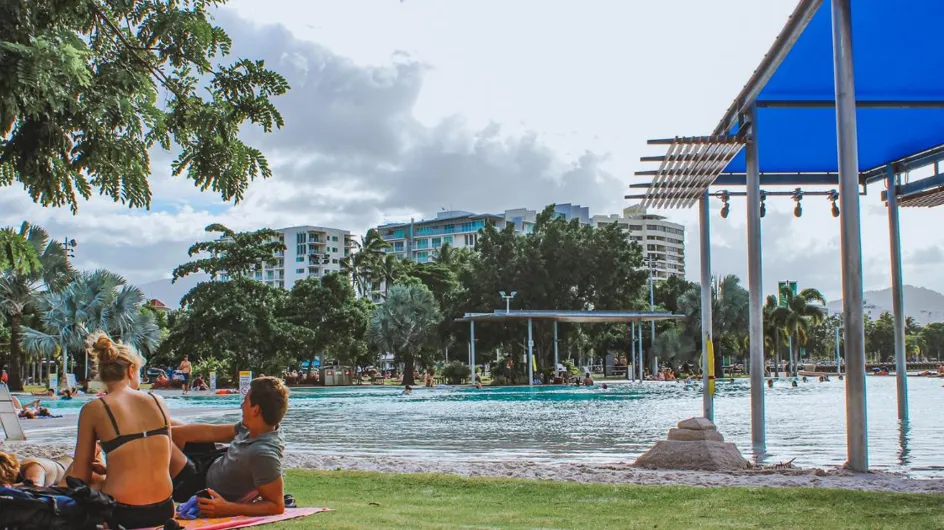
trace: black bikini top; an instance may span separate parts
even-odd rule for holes
[[[100,441],[103,452],[109,453],[123,445],[134,440],[160,435],[169,436],[169,427],[167,418],[156,397],[153,393],[149,393],[156,403],[161,414],[164,419],[164,426],[153,430],[138,433],[121,435],[116,421],[109,407],[102,397],[100,399],[112,423],[117,436],[109,441]]]

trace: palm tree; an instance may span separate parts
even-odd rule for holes
[[[371,334],[374,342],[386,351],[392,353],[397,361],[404,363],[405,369],[403,381],[404,385],[414,385],[414,370],[416,355],[427,346],[435,335],[441,315],[438,305],[429,289],[422,285],[395,285],[390,288],[385,303],[376,307],[371,318]]]
[[[10,354],[9,385],[12,390],[22,390],[23,386],[20,372],[22,363],[21,332],[22,317],[24,312],[34,301],[38,293],[42,290],[53,292],[61,290],[70,280],[72,273],[65,250],[59,242],[50,240],[49,234],[41,227],[24,222],[17,233],[18,237],[25,239],[38,257],[40,266],[24,270],[9,268],[0,274],[0,311],[6,315],[10,326]]]
[[[737,345],[742,343],[742,338],[749,325],[749,315],[748,310],[749,292],[740,285],[740,279],[735,275],[728,275],[712,284],[712,326],[715,357],[715,365],[720,370],[723,365],[724,348],[720,345],[727,343]],[[691,337],[702,337],[701,336],[701,287],[696,284],[678,298],[678,308],[687,316],[686,326]],[[695,342],[701,344],[701,338]]]
[[[375,274],[375,280],[383,285],[383,296],[385,300],[389,293],[389,289],[404,275],[404,263],[396,256],[392,254],[387,254],[379,264]]]
[[[781,291],[781,297],[783,304],[772,311],[772,319],[783,328],[786,335],[792,339],[792,347],[789,352],[791,368],[795,366],[798,359],[799,347],[807,343],[809,333],[812,327],[822,322],[825,317],[823,307],[826,302],[824,296],[818,290],[810,288],[795,294],[788,287],[783,287]],[[811,302],[820,302],[815,305]]]
[[[695,343],[689,335],[684,333],[678,327],[672,327],[667,330],[659,334],[654,346],[655,355],[661,360],[674,361],[672,365],[686,363],[694,360],[695,347]]]
[[[37,304],[43,331],[24,327],[23,346],[26,351],[57,359],[62,363],[60,374],[69,373],[66,366],[69,353],[85,352],[86,337],[95,331],[102,330],[112,337],[133,347],[146,356],[155,351],[162,335],[153,314],[141,310],[148,300],[137,286],[128,285],[124,278],[106,270],[79,273],[72,283],[63,291],[42,293]],[[64,377],[60,379],[60,386],[67,384]]]
[[[357,292],[360,297],[367,296],[375,282],[379,281],[378,272],[385,258],[386,250],[390,245],[384,240],[376,229],[371,229],[362,237],[360,242],[353,241],[354,251],[342,260],[341,267],[344,274],[349,277]]]
[[[763,309],[763,321],[764,343],[765,349],[770,355],[775,365],[774,371],[775,376],[779,376],[779,354],[780,347],[787,344],[787,334],[785,329],[777,320],[774,313],[778,307],[778,301],[776,296],[771,295],[766,298],[766,303]]]

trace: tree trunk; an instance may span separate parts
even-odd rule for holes
[[[22,361],[22,353],[20,341],[20,336],[21,314],[15,313],[10,316],[11,333],[10,338],[10,368],[8,371],[8,384],[11,391],[23,391],[23,386],[22,379],[20,373],[20,369]]]
[[[404,367],[403,386],[411,386],[415,385],[414,372],[414,356],[411,354],[405,354],[404,357]]]

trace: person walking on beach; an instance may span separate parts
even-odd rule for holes
[[[190,382],[190,377],[192,369],[192,366],[188,355],[184,355],[183,359],[180,364],[178,369],[183,375],[183,394],[186,395],[188,394]]]

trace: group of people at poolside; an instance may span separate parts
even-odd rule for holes
[[[88,401],[80,410],[74,458],[57,460],[26,458],[19,461],[16,456],[0,453],[0,479],[8,486],[29,481],[39,486],[63,484],[67,476],[80,479],[114,498],[116,505],[110,525],[121,525],[128,529],[160,526],[175,516],[175,504],[196,500],[201,517],[278,514],[294,501],[283,492],[282,467],[284,439],[279,426],[288,408],[288,390],[279,379],[263,376],[253,380],[241,405],[242,420],[234,425],[185,424],[170,417],[166,404],[156,394],[138,392],[143,358],[129,346],[114,342],[102,332],[90,337],[88,347],[105,388],[105,395]]]

